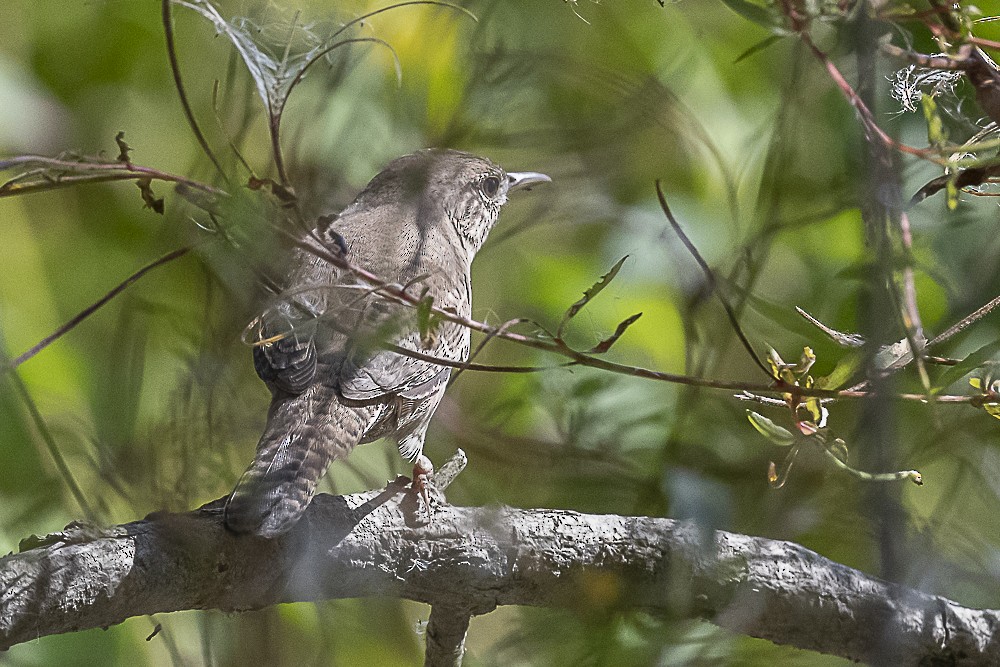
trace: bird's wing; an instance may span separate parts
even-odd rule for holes
[[[315,321],[297,312],[290,302],[282,302],[267,311],[257,318],[253,354],[254,366],[258,376],[270,386],[291,394],[301,393],[311,384],[316,373],[317,359],[315,340]]]
[[[418,400],[432,395],[441,390],[450,376],[451,368],[431,361],[384,349],[368,350],[356,345],[346,357],[341,370],[339,384],[341,394],[347,399],[357,401],[370,401],[389,395]],[[433,333],[424,340],[416,326],[414,310],[406,309],[410,313],[405,313],[395,334],[386,335],[385,340],[399,347],[412,350],[419,354],[459,362],[467,358],[469,347],[468,330],[449,322],[442,322]]]
[[[423,399],[441,390],[447,382],[451,368],[383,348],[385,342],[426,355],[460,362],[467,358],[469,347],[469,330],[444,320],[428,331],[419,330],[416,309],[387,299],[371,286],[342,271],[322,258],[322,254],[300,249],[293,255],[285,298],[262,319],[262,338],[273,342],[255,348],[255,363],[259,375],[272,385],[292,394],[301,392],[316,380],[329,383],[334,380],[343,397],[351,401],[372,402],[395,396],[410,399]],[[414,218],[415,211],[394,209],[384,210],[345,211],[332,226],[319,230],[307,243],[323,241],[325,252],[344,252],[353,261],[383,277],[391,278],[434,297],[434,304],[466,304],[469,300],[469,284],[441,270],[432,270],[417,260],[416,234],[390,233],[370,218]],[[317,360],[320,365],[335,370],[336,378],[315,376]],[[360,238],[356,230],[365,229],[365,235]]]
[[[335,294],[339,283],[338,270],[320,257],[322,252],[331,252],[332,242],[318,254],[299,247],[294,251],[289,262],[293,268],[286,280],[285,290],[253,323],[253,356],[256,373],[272,388],[290,394],[300,394],[311,384],[316,376],[318,320],[330,306],[342,298]],[[308,237],[305,242],[319,244],[318,238]],[[326,332],[324,338],[329,339],[331,334]],[[328,341],[322,347],[329,348]]]

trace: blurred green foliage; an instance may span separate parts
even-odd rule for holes
[[[567,341],[585,350],[610,335],[621,320],[641,310],[644,315],[607,354],[617,362],[713,378],[764,382],[660,210],[652,183],[659,178],[675,215],[715,271],[758,354],[771,346],[792,359],[808,344],[817,352],[816,376],[828,374],[847,353],[795,315],[796,305],[841,331],[858,331],[862,267],[870,260],[859,208],[866,189],[865,143],[855,114],[815,58],[785,30],[768,42],[777,14],[768,3],[625,1],[461,2],[478,20],[447,7],[411,6],[377,15],[348,33],[385,41],[347,45],[310,70],[288,105],[281,136],[293,183],[312,214],[338,210],[391,158],[424,146],[451,146],[489,156],[507,168],[547,172],[555,183],[511,202],[474,268],[475,317],[495,323],[526,316],[554,331],[567,308],[622,255],[631,255],[614,282],[569,324]],[[158,509],[184,510],[226,494],[252,455],[268,401],[239,337],[256,303],[251,265],[262,259],[210,244],[142,279],[64,338],[18,368],[27,398],[8,375],[0,376],[0,547],[12,551],[24,535],[57,530],[74,518],[119,524]],[[767,463],[784,455],[753,430],[731,392],[675,386],[576,367],[529,375],[463,374],[441,405],[426,452],[439,463],[461,445],[471,464],[449,491],[450,501],[673,517],[720,529],[793,540],[840,562],[878,574],[881,551],[865,485],[804,450],[782,490],[768,488]],[[124,130],[134,162],[209,182],[217,178],[183,118],[167,61],[158,3],[112,0],[77,3],[12,1],[0,8],[0,153],[117,155],[113,137]],[[0,200],[0,352],[15,358],[140,267],[180,245],[204,239],[195,211],[163,184],[153,185],[168,207],[163,218],[145,208],[133,184],[89,185]],[[291,605],[243,615],[186,612],[32,642],[0,656],[2,664],[420,664],[425,607],[391,599]],[[901,582],[975,606],[999,607],[1000,441],[995,419],[970,407],[906,403],[895,411],[897,467],[922,471],[925,487],[898,486],[893,493],[903,514]],[[838,664],[842,661],[731,635],[703,622],[616,611],[599,584],[572,610],[502,609],[472,621],[466,665]],[[918,305],[929,332],[938,333],[1000,292],[1000,237],[991,200],[962,195],[953,213],[941,193],[911,210]],[[229,175],[248,179],[227,144],[232,140],[258,176],[274,176],[260,99],[230,43],[199,15],[174,8],[177,51],[194,111]],[[367,1],[218,1],[224,18],[247,17],[246,27],[280,60],[284,49],[383,5]],[[405,468],[391,445],[366,445],[331,470],[324,491],[348,492],[376,487]],[[884,84],[875,115],[881,125],[913,146],[927,143],[923,114],[901,113]],[[819,41],[851,79],[850,26],[832,21],[815,29]],[[961,358],[1000,337],[994,315],[934,353]],[[479,362],[555,365],[562,360],[507,343],[491,342]],[[947,121],[952,141],[971,137],[979,113],[961,85]],[[851,445],[860,407],[845,401],[830,407],[837,431]],[[94,515],[87,517],[43,441],[48,431]],[[911,159],[903,167],[905,197],[941,170]],[[917,50],[934,51],[925,28],[909,22]],[[921,391],[912,368],[897,377],[897,390]],[[258,220],[232,211],[250,240]],[[1000,28],[984,23],[976,34],[996,40]],[[777,421],[788,417],[779,409],[758,408]],[[904,64],[882,61],[885,75]],[[967,377],[949,391],[969,392]]]

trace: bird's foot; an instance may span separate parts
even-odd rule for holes
[[[412,476],[411,488],[421,503],[426,513],[426,520],[430,522],[432,511],[432,494],[436,504],[444,501],[440,491],[433,484],[434,468],[429,458],[421,454],[415,461]]]

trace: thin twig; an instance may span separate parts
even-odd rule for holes
[[[276,108],[270,112],[269,125],[273,156],[280,184],[287,187],[289,183],[282,153],[280,139],[280,126],[284,110],[292,91],[302,79],[306,71],[310,66],[329,53],[338,48],[347,44],[368,42],[380,44],[386,46],[393,54],[398,75],[400,67],[398,58],[390,44],[378,38],[369,37],[347,39],[336,43],[324,49],[310,59],[291,81],[283,99],[276,100]]]
[[[469,356],[465,363],[454,372],[451,377],[448,384],[449,388],[455,382],[465,369],[471,369],[475,365],[473,361],[482,351],[488,343],[496,337],[497,333],[506,331],[514,325],[531,321],[523,318],[515,318],[504,323],[498,328],[496,333],[490,333],[481,341],[473,352]],[[525,367],[515,372],[531,372],[542,369],[537,367],[531,368]],[[545,371],[550,368],[544,368]],[[478,370],[484,370],[480,368]]]
[[[161,12],[168,57],[175,85],[185,116],[192,131],[201,148],[211,161],[222,178],[228,184],[229,180],[219,161],[210,147],[195,118],[184,88],[177,56],[173,32],[171,9],[171,0],[161,0]]]
[[[988,314],[1000,305],[1000,296],[997,296],[989,302],[950,327],[927,343],[927,348],[945,341],[964,330],[977,321]]]
[[[144,178],[181,184],[214,195],[226,195],[225,191],[189,178],[132,163],[77,160],[68,160],[35,155],[21,155],[0,160],[0,172],[19,166],[28,165],[41,165],[48,168],[73,172],[97,172],[108,175],[108,180],[113,180],[110,175],[119,176],[124,179],[131,178]],[[21,194],[27,186],[19,184],[15,179],[0,187],[0,197]],[[58,186],[60,178],[55,176],[49,183],[54,186]]]
[[[717,380],[670,373],[616,363],[578,351],[564,345],[507,331],[502,332],[493,326],[432,305],[429,310],[442,319],[502,339],[569,358],[579,365],[629,376],[692,386],[770,394],[789,394],[796,397],[812,396],[822,398],[864,398],[870,396],[870,392],[854,389],[830,390],[779,384],[764,385],[746,382]],[[289,243],[354,275],[363,281],[377,287],[374,292],[395,301],[413,307],[420,307],[421,299],[394,284],[380,278],[366,269],[353,264],[343,257],[302,241],[279,227],[276,231],[285,237]],[[439,358],[395,345],[390,351],[438,364],[457,368],[463,366],[462,362]],[[980,395],[935,395],[935,402],[979,404],[985,399]],[[927,402],[926,394],[902,393],[892,395],[899,400]],[[474,365],[468,370],[477,370]]]
[[[55,341],[71,330],[152,269],[167,263],[184,255],[191,250],[191,246],[185,246],[166,254],[141,268],[124,280],[98,300],[77,314],[73,318],[25,352],[13,360],[4,368],[0,372],[8,372],[36,355]]]
[[[893,139],[880,128],[871,112],[857,93],[825,52],[818,48],[812,40],[808,32],[803,31],[799,33],[800,38],[826,68],[828,73],[835,83],[855,109],[869,138],[876,138],[885,145],[896,150],[935,162],[942,163],[942,158],[936,155],[934,150],[928,149],[919,149],[900,143]]]
[[[718,297],[737,336],[748,353],[758,367],[769,377],[778,381],[778,379],[759,357],[744,333],[735,313],[725,297],[719,290],[713,271],[687,236],[672,213],[668,205],[659,180],[656,180],[655,186],[660,205],[672,228],[704,273],[710,288]]]
[[[457,361],[432,355],[388,342],[381,342],[381,346],[388,350],[401,355],[442,366],[457,369],[456,375],[465,370],[482,372],[519,373],[535,373],[558,369],[576,364],[573,362],[551,366],[520,366],[488,365],[473,363],[466,361]],[[492,332],[491,336],[498,336],[501,332]]]

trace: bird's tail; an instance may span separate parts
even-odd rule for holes
[[[289,530],[301,517],[314,495],[317,483],[333,460],[345,458],[357,444],[377,416],[377,407],[349,407],[340,404],[334,396],[316,396],[317,391],[325,393],[322,387],[315,385],[302,394],[273,403],[269,412],[267,426],[259,442],[254,460],[238,482],[225,506],[225,522],[228,528],[238,533],[252,533],[271,539]]]

